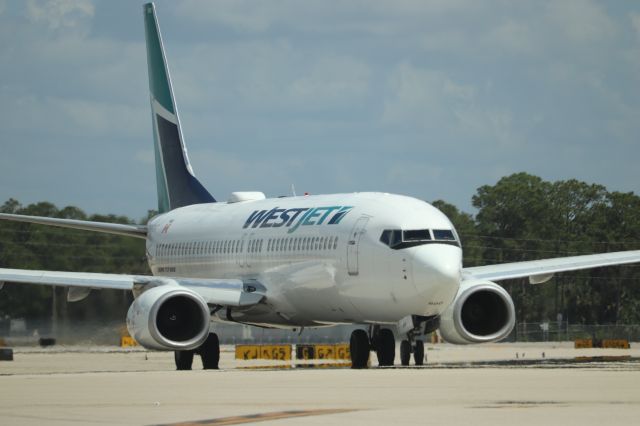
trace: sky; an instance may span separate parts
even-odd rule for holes
[[[495,184],[502,176],[524,171],[552,181],[572,178],[605,185],[609,190],[640,193],[640,2],[580,0],[483,1],[471,0],[364,0],[342,1],[312,0],[156,1],[157,10],[185,138],[196,175],[218,200],[225,201],[232,191],[262,191],[268,196],[290,195],[292,183],[298,194],[373,191],[399,193],[431,201],[441,198],[472,214],[471,198],[479,186]],[[142,9],[142,2],[105,0],[0,0],[0,204],[12,197],[24,204],[41,201],[80,207],[88,213],[114,213],[140,218],[157,205]]]

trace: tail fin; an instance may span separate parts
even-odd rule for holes
[[[143,5],[144,13],[147,57],[152,117],[158,198],[158,211],[162,213],[184,206],[203,203],[215,202],[214,198],[195,177],[187,155],[175,101],[172,90],[171,82],[153,2]]]

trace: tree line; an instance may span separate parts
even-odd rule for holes
[[[464,250],[464,266],[470,266],[640,249],[640,197],[632,193],[611,192],[601,185],[572,180],[550,182],[526,173],[516,173],[501,179],[494,185],[481,186],[471,200],[477,211],[475,216],[460,211],[454,206],[442,201],[432,203],[450,217],[460,235]],[[546,284],[530,285],[526,278],[501,282],[513,297],[519,322],[538,322],[562,320],[573,323],[594,324],[636,324],[640,322],[640,264],[593,269],[559,274]]]
[[[496,184],[481,186],[471,200],[477,214],[469,214],[442,200],[432,202],[452,220],[462,240],[465,266],[470,266],[635,249],[640,249],[640,197],[632,193],[610,192],[604,186],[572,180],[550,182],[526,173],[517,173],[500,179]],[[514,298],[519,322],[568,321],[572,323],[599,324],[640,324],[640,265],[628,265],[559,274],[546,284],[530,285],[525,278],[500,282]],[[137,274],[150,274],[146,261],[144,241],[140,239],[39,225],[1,221],[0,226],[0,267],[10,268]],[[40,286],[7,284],[0,293],[0,318],[50,319],[54,311],[63,321],[104,320],[122,320],[132,300],[130,293],[104,290],[92,292],[87,299],[76,303],[66,303],[65,289]],[[0,207],[0,212],[18,214],[121,223],[145,223],[155,213],[136,221],[124,216],[108,215],[88,215],[76,207],[58,208],[47,201],[24,206],[11,198]]]

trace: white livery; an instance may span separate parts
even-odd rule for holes
[[[401,335],[401,364],[407,365],[412,353],[416,364],[424,362],[424,350],[421,336],[438,328],[446,341],[462,344],[498,341],[510,333],[516,321],[512,298],[496,281],[527,276],[532,284],[544,283],[560,272],[640,261],[640,250],[466,268],[462,264],[462,244],[449,218],[430,204],[410,197],[383,193],[362,193],[288,197],[268,199],[260,192],[236,192],[225,202],[217,202],[195,177],[188,160],[153,3],[144,6],[159,212],[146,226],[114,224],[2,214],[0,218],[145,238],[147,257],[153,276],[145,276],[0,269],[0,282],[30,283],[69,287],[69,301],[83,300],[91,289],[117,289],[133,291],[135,298],[126,320],[131,335],[146,348],[175,351],[177,369],[191,369],[194,352],[201,356],[205,368],[218,368],[219,345],[215,330],[216,320],[270,327],[300,328],[360,323],[368,328],[355,330],[350,339],[353,368],[365,368],[371,351],[376,351],[380,365],[394,365],[395,337],[389,327],[394,325]]]

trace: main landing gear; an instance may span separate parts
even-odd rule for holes
[[[362,369],[368,367],[370,351],[376,351],[379,366],[393,366],[395,358],[395,338],[391,330],[376,325],[371,326],[368,333],[364,330],[358,329],[352,332],[350,340],[350,350],[353,369]]]
[[[204,369],[219,369],[220,349],[219,340],[217,334],[213,333],[210,333],[206,340],[201,346],[194,350],[176,351],[174,353],[174,357],[177,370],[191,370],[195,353],[196,354],[200,355]]]

